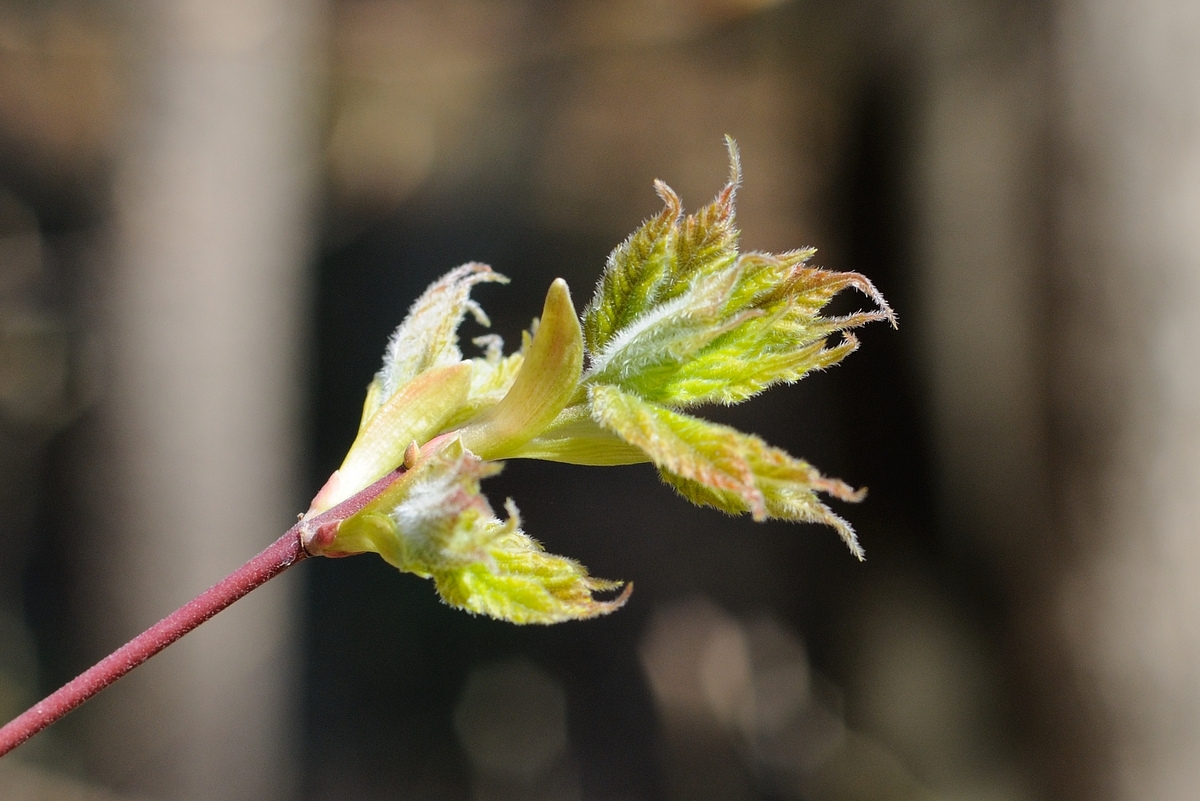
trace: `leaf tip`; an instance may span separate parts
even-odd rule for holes
[[[730,162],[730,175],[727,186],[727,190],[732,194],[741,185],[742,174],[740,156],[740,152],[737,143],[731,135],[726,134],[724,138]]]

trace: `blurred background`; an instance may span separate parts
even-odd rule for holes
[[[645,465],[603,470],[515,462],[485,487],[496,505],[513,496],[531,534],[604,576],[636,581],[632,602],[608,619],[523,629],[448,610],[427,583],[372,558],[309,561],[231,609],[0,763],[3,799],[630,801],[952,799],[967,801],[1185,801],[1200,787],[1200,109],[1200,6],[1192,0],[241,0],[8,0],[0,6],[0,711],[10,718],[277,538],[342,458],[387,336],[428,281],[467,259],[488,262],[514,281],[477,290],[498,334],[515,343],[554,276],[566,277],[582,307],[610,249],[660,206],[650,184],[661,177],[694,209],[711,198],[728,174],[722,135],[741,144],[745,179],[738,206],[745,250],[818,246],[820,266],[865,272],[899,311],[901,330],[866,329],[862,350],[836,369],[711,416],[753,431],[872,493],[862,505],[838,508],[857,527],[869,560],[857,564],[830,529],[728,518],[681,502]]]

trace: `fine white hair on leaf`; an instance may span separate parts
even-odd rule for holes
[[[735,141],[731,135],[725,134],[725,141],[730,163],[730,175],[727,185],[727,191],[729,191],[731,201],[733,196],[741,185],[742,179],[742,169],[739,149]]]
[[[390,338],[385,352],[383,366],[378,375],[382,388],[380,404],[391,397],[395,391],[425,370],[454,363],[463,357],[458,347],[457,329],[466,315],[470,314],[480,325],[489,326],[489,320],[477,303],[469,298],[471,288],[477,284],[490,282],[507,283],[508,279],[484,264],[471,262],[454,269],[430,285],[411,307],[407,316]]]
[[[602,372],[628,348],[645,334],[667,320],[680,316],[694,300],[689,293],[650,309],[621,330],[597,353],[592,355],[589,376]]]
[[[415,482],[405,499],[392,510],[391,515],[400,530],[409,536],[423,534],[428,526],[454,517],[473,501],[479,503],[478,497],[462,492],[462,476],[450,470],[431,471],[429,476],[422,474],[422,480]]]
[[[443,451],[431,455],[428,461],[414,469],[409,489],[403,500],[389,513],[404,536],[426,535],[430,526],[437,526],[452,520],[469,508],[475,508],[489,518],[494,515],[484,496],[479,493],[478,481],[499,471],[497,465],[483,462],[460,446],[454,445]]]
[[[485,360],[490,364],[498,364],[503,356],[503,350],[504,342],[502,337],[498,334],[487,334],[473,338],[472,343],[483,350]]]

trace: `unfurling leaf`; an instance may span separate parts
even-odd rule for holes
[[[646,399],[676,408],[712,403],[740,403],[774,384],[795,382],[812,370],[834,365],[857,347],[857,341],[847,333],[841,342],[827,348],[826,338],[879,319],[895,320],[889,306],[866,278],[854,273],[836,273],[806,266],[815,251],[808,249],[779,254],[751,253],[738,255],[733,201],[740,174],[735,147],[730,143],[732,179],[714,201],[694,215],[683,215],[678,197],[661,182],[656,186],[665,203],[664,212],[646,223],[611,255],[594,297],[585,312],[585,339],[592,358],[586,381],[619,386]],[[823,317],[819,313],[832,297],[845,288],[857,288],[875,304],[877,308],[841,317]]]
[[[398,569],[433,579],[440,597],[451,606],[516,623],[552,623],[607,614],[623,605],[629,591],[608,602],[594,599],[592,593],[619,589],[623,583],[592,578],[578,562],[548,553],[522,530],[515,504],[507,503],[507,520],[498,520],[480,489],[479,480],[500,471],[498,464],[481,460],[454,438],[424,452],[417,463],[373,502],[339,524],[333,537],[316,546],[321,552],[338,555],[374,551]]]
[[[375,379],[380,383],[380,402],[384,401],[400,388],[426,370],[462,361],[462,355],[458,347],[457,329],[469,312],[482,326],[490,323],[479,305],[469,297],[472,286],[487,282],[508,283],[508,278],[495,272],[487,265],[472,262],[456,268],[429,286],[411,307],[407,316],[390,338],[385,353],[383,366]]]
[[[755,520],[775,519],[823,523],[836,529],[857,558],[864,558],[851,525],[832,512],[817,496],[818,490],[847,501],[859,501],[865,494],[839,481],[826,478],[809,464],[767,444],[758,437],[647,402],[611,386],[597,385],[591,389],[592,409],[597,421],[626,441],[643,449],[668,482],[693,503],[712,506],[732,514],[750,513]]]
[[[696,214],[683,217],[681,199],[664,183],[656,180],[655,189],[664,202],[664,211],[644,224],[610,255],[593,299],[584,313],[585,342],[591,353],[601,352],[619,335],[641,318],[684,292],[695,277],[717,271],[728,265],[736,255],[737,230],[733,226],[735,193],[740,181],[740,163],[735,143],[727,138],[731,164],[730,181],[713,202]]]

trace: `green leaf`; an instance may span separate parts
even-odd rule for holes
[[[798,381],[810,372],[835,365],[859,347],[857,339],[847,331],[873,321],[891,318],[891,311],[864,277],[853,273],[835,273],[803,267],[803,262],[788,264],[804,253],[781,256],[749,254],[738,259],[739,280],[732,292],[745,295],[744,302],[729,301],[720,315],[706,321],[714,336],[683,359],[667,355],[621,384],[647,399],[678,408],[712,402],[735,405],[774,385]],[[877,309],[839,317],[823,317],[817,313],[838,292],[847,287],[857,288],[880,305]],[[777,278],[767,289],[754,294],[742,293],[749,267],[763,264],[781,268],[758,272]],[[829,337],[839,333],[844,335],[831,347]]]
[[[851,526],[831,511],[815,493],[823,492],[848,501],[859,501],[864,495],[841,482],[822,476],[815,468],[758,438],[735,429],[676,412],[610,386],[596,385],[590,391],[592,413],[598,423],[647,453],[667,481],[693,503],[712,506],[732,514],[750,513],[756,521],[774,518],[802,522],[820,522],[836,529],[854,554],[861,559],[863,554]]]
[[[358,435],[343,464],[315,499],[312,512],[327,508],[402,464],[405,470],[374,502],[339,523],[314,524],[304,543],[311,553],[334,555],[374,551],[399,569],[432,579],[444,601],[456,607],[519,623],[548,623],[605,614],[624,604],[629,590],[606,602],[592,596],[622,585],[593,578],[575,561],[548,553],[521,529],[515,504],[501,521],[480,491],[480,480],[499,471],[496,458],[537,458],[592,466],[654,462],[666,482],[695,503],[754,518],[826,523],[836,529],[856,556],[863,557],[852,528],[825,505],[821,495],[857,502],[865,494],[754,436],[680,412],[701,403],[739,403],[770,387],[836,364],[859,346],[851,330],[874,320],[896,320],[880,293],[862,275],[822,270],[808,265],[815,250],[739,254],[734,201],[741,176],[737,148],[729,139],[730,181],[709,205],[685,216],[679,197],[661,181],[654,185],[665,207],[612,252],[581,324],[562,279],[551,284],[542,313],[516,353],[506,356],[496,334],[475,339],[485,355],[464,361],[458,345],[458,328],[468,313],[485,326],[489,320],[469,294],[478,283],[507,280],[482,264],[464,264],[427,288],[390,339],[383,367],[369,387]],[[875,306],[843,316],[822,315],[832,298],[848,288],[862,292]]]
[[[733,203],[739,174],[735,147],[730,143],[732,179],[713,203],[693,215],[682,216],[678,198],[664,185],[657,186],[666,203],[665,209],[613,252],[584,318],[585,338],[591,359],[585,384],[612,384],[648,400],[678,409],[711,402],[730,404],[741,402],[774,384],[795,382],[811,371],[834,365],[857,347],[857,340],[848,335],[830,345],[827,338],[875,320],[896,320],[885,300],[864,276],[826,271],[806,266],[815,251],[811,248],[779,254],[753,253],[738,255]],[[821,311],[834,295],[847,288],[859,289],[877,308],[841,317],[821,317]]]
[[[727,138],[730,156],[731,176],[729,182],[712,203],[695,214],[682,217],[680,198],[664,183],[656,180],[655,189],[664,202],[663,212],[645,223],[611,253],[593,298],[584,312],[584,336],[588,351],[595,354],[606,348],[619,333],[656,307],[684,293],[694,277],[717,271],[731,263],[736,256],[737,231],[734,227],[734,199],[740,178],[740,164],[735,143]]]
[[[592,593],[619,589],[623,583],[593,578],[579,562],[549,553],[522,531],[515,504],[507,503],[507,520],[498,520],[479,488],[480,479],[499,472],[500,465],[478,459],[456,437],[424,451],[415,465],[371,503],[339,524],[332,538],[309,548],[335,556],[374,551],[398,569],[434,580],[439,595],[450,606],[520,624],[545,624],[604,615],[622,606],[630,590],[609,601],[596,600]]]
[[[611,613],[625,604],[632,589],[631,584],[617,597],[607,601],[596,600],[592,593],[618,590],[624,583],[598,579],[588,576],[585,568],[574,560],[546,553],[540,544],[516,528],[515,506],[508,504],[509,520],[493,538],[488,549],[489,561],[475,561],[433,575],[438,592],[449,605],[471,612],[519,624],[548,624],[595,617]]]

